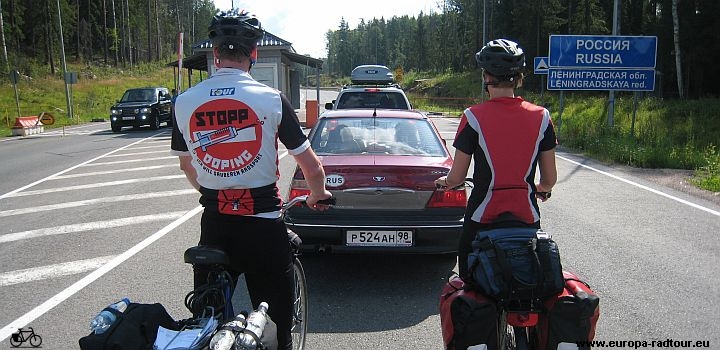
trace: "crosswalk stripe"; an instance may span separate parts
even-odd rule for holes
[[[166,157],[144,158],[140,159],[136,159],[117,161],[106,162],[92,163],[83,164],[82,166],[84,167],[93,166],[97,166],[110,165],[126,163],[141,162],[153,161],[157,160],[172,159],[177,159],[177,156],[166,156]]]
[[[165,164],[163,165],[157,165],[141,167],[120,169],[113,170],[82,173],[65,175],[61,175],[50,178],[47,180],[52,180],[72,178],[100,175],[112,174],[126,172],[140,171],[151,170],[169,167],[175,167],[179,168],[179,164]]]
[[[0,287],[29,282],[77,274],[89,271],[94,270],[105,264],[116,256],[106,256],[89,259],[68,262],[7,272],[0,274]]]
[[[130,153],[118,153],[106,156],[108,157],[106,158],[115,157],[134,156],[152,154],[162,153],[167,154],[171,151],[168,148],[164,150],[150,151],[146,151]]]
[[[0,236],[0,243],[4,243],[33,238],[63,234],[81,232],[125,226],[160,221],[176,219],[187,213],[179,211],[158,214],[130,217],[109,220],[59,226],[5,234]]]
[[[127,150],[132,150],[147,149],[151,149],[162,148],[168,150],[170,149],[168,145],[166,144],[156,144],[158,145],[140,146],[124,149]]]
[[[99,183],[88,184],[72,186],[52,188],[48,189],[18,192],[5,196],[8,197],[17,197],[34,195],[52,193],[69,191],[104,187],[121,185],[145,182],[170,180],[175,179],[185,178],[185,175],[170,175],[168,176],[161,176],[145,178],[121,180]]]
[[[193,189],[186,189],[184,190],[168,191],[147,193],[109,197],[61,203],[24,208],[0,211],[0,217],[4,217],[16,215],[39,213],[39,212],[70,208],[105,203],[111,203],[115,202],[139,200],[172,196],[176,196],[192,194],[197,194],[198,192]]]

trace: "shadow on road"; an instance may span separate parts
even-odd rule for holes
[[[342,333],[371,332],[405,328],[418,324],[432,315],[438,314],[439,293],[455,265],[456,259],[454,255],[332,255],[328,256],[304,255],[302,259],[306,272],[309,300],[309,333]]]

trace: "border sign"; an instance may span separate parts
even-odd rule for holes
[[[550,35],[548,63],[549,67],[547,90],[603,90],[654,91],[657,42],[657,37],[651,36],[604,36],[582,35]]]
[[[602,36],[580,35],[551,35],[549,46],[549,67],[603,68],[656,68],[657,37],[653,36]]]

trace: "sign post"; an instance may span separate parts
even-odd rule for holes
[[[14,89],[16,103],[17,111],[17,117],[20,117],[19,96],[18,97],[17,83],[19,79],[19,72],[16,70],[11,70],[9,76],[10,74],[10,79]]]

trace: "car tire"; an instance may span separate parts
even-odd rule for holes
[[[150,128],[153,130],[158,130],[160,127],[160,121],[158,116],[153,116],[151,119],[150,124]]]
[[[114,125],[111,125],[111,130],[115,133],[119,133],[121,131],[122,127]]]

